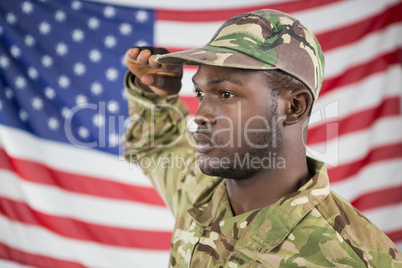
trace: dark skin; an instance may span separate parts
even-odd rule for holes
[[[282,91],[274,94],[267,84],[265,75],[262,71],[245,70],[205,65],[201,65],[193,78],[196,94],[200,103],[195,116],[195,122],[198,126],[194,139],[201,158],[200,169],[208,175],[226,177],[226,186],[233,213],[237,215],[273,204],[285,195],[295,192],[301,186],[311,177],[307,166],[305,154],[305,143],[309,110],[313,100],[311,95],[307,89],[298,90],[294,92]],[[177,94],[181,88],[182,67],[157,63],[151,51],[132,48],[127,51],[126,60],[130,71],[139,78],[141,86],[146,90],[161,95]],[[275,157],[284,159],[286,168],[241,168],[233,166],[235,155],[242,157],[247,154],[252,158],[261,158],[265,157],[275,152]],[[227,166],[222,164],[223,158],[231,163]],[[153,53],[166,53],[162,49]],[[276,99],[272,98],[276,94]]]

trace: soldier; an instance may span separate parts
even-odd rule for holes
[[[171,245],[170,267],[402,267],[402,255],[390,239],[346,201],[330,191],[327,173],[323,163],[306,157],[305,145],[308,120],[313,102],[318,96],[324,73],[324,58],[318,41],[302,23],[285,13],[266,9],[236,16],[225,22],[206,46],[172,54],[161,48],[132,48],[127,51],[126,58],[129,68],[125,81],[133,123],[125,135],[126,159],[141,166],[174,214],[176,222]],[[199,106],[194,118],[197,128],[193,136],[187,131],[186,118],[188,111],[176,94],[181,90],[182,64],[199,65],[193,80]],[[147,159],[149,165],[141,165]]]

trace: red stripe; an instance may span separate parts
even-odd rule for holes
[[[359,210],[362,211],[377,208],[382,206],[393,205],[400,203],[402,203],[402,186],[399,186],[390,188],[383,189],[364,194],[358,197],[350,203]]]
[[[178,21],[189,22],[203,22],[224,21],[236,15],[261,9],[267,8],[271,9],[280,10],[284,12],[289,13],[315,8],[327,5],[332,3],[339,2],[339,0],[311,0],[307,1],[292,1],[281,3],[276,3],[252,6],[249,6],[244,8],[222,9],[187,10],[156,9],[156,20]]]
[[[360,80],[371,75],[388,69],[392,65],[400,65],[402,58],[402,49],[398,48],[397,50],[390,52],[386,54],[380,55],[373,59],[367,62],[362,63],[358,65],[347,69],[342,73],[337,76],[328,79],[324,79],[321,90],[318,97],[320,97],[340,87],[345,86],[349,84],[355,83]]]
[[[380,30],[393,23],[402,21],[402,3],[390,7],[383,12],[377,15],[367,18],[363,20],[346,26],[338,29],[336,29],[319,34],[316,36],[320,43],[324,51],[328,51],[337,47],[343,46],[359,40],[366,35],[376,31]]]
[[[328,168],[328,175],[330,179],[331,183],[342,181],[347,179],[356,174],[367,165],[371,164],[376,162],[389,160],[394,159],[402,159],[402,143],[395,143],[372,149],[362,158],[358,160],[332,168]]]
[[[394,240],[394,243],[402,242],[402,229],[400,230],[396,230],[392,232],[387,232],[386,234],[393,242]]]
[[[194,94],[194,96],[180,96],[180,98],[187,106],[190,110],[190,114],[193,115],[195,114],[198,108],[199,104],[199,103],[197,99]]]
[[[0,213],[7,217],[11,220],[42,227],[62,236],[80,240],[96,242],[102,244],[122,247],[152,250],[166,250],[169,248],[171,239],[171,232],[157,231],[138,230],[105,226],[97,224],[85,222],[69,218],[50,215],[34,210],[24,203],[0,197]]]
[[[0,259],[10,260],[20,264],[33,266],[36,267],[51,267],[74,268],[81,268],[86,267],[81,264],[74,262],[48,257],[42,255],[29,253],[10,247],[0,242]]]
[[[8,155],[6,151],[0,148],[0,168],[9,170],[14,172],[23,179],[28,181],[55,186],[64,190],[79,193],[109,198],[139,202],[160,206],[166,206],[158,194],[152,187],[146,187],[129,185],[117,182],[114,182],[73,173],[57,170],[36,162],[14,158]]]
[[[312,127],[308,129],[307,145],[311,144],[320,143],[330,140],[336,137],[362,130],[368,128],[372,125],[378,120],[385,117],[393,116],[401,114],[401,99],[398,95],[397,97],[391,97],[383,100],[383,102],[377,106],[373,108],[357,112],[346,117],[340,120],[333,121],[329,121],[321,124],[316,127],[312,126]],[[338,127],[332,127],[334,123]]]

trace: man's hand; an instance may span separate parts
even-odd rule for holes
[[[125,57],[128,68],[139,80],[140,85],[143,89],[163,96],[177,94],[181,88],[181,80],[183,73],[183,69],[181,65],[161,64],[157,63],[155,60],[157,54],[165,54],[169,52],[163,48],[141,47],[132,47],[126,52]]]

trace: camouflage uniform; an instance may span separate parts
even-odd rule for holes
[[[329,189],[329,181],[324,164],[308,158],[310,169],[315,171],[315,175],[295,193],[285,196],[271,206],[234,216],[230,207],[224,179],[205,175],[199,169],[191,135],[187,131],[185,117],[188,113],[187,107],[176,96],[164,97],[141,91],[133,82],[133,76],[129,73],[126,78],[130,112],[134,122],[125,135],[126,159],[137,163],[151,179],[154,186],[161,195],[175,216],[176,224],[172,237],[170,267],[355,267],[402,267],[402,256],[391,240],[347,202]],[[169,146],[170,142],[176,145]]]
[[[133,75],[128,73],[125,80],[125,85],[128,92],[129,107],[133,122],[124,139],[127,160],[138,164],[151,179],[153,184],[175,216],[176,223],[172,237],[170,267],[371,267],[402,267],[402,255],[390,239],[348,203],[329,189],[329,181],[324,164],[308,158],[309,169],[316,174],[296,192],[285,196],[272,205],[234,216],[231,209],[224,179],[205,175],[199,169],[191,135],[187,130],[185,117],[189,111],[176,95],[165,97],[142,91],[138,86]],[[227,21],[207,45],[200,49],[161,55],[158,60],[163,63],[204,64],[247,69],[280,69],[295,76],[306,84],[316,99],[322,82],[324,66],[324,60],[318,41],[302,24],[286,14],[276,11],[264,10],[234,17]]]

